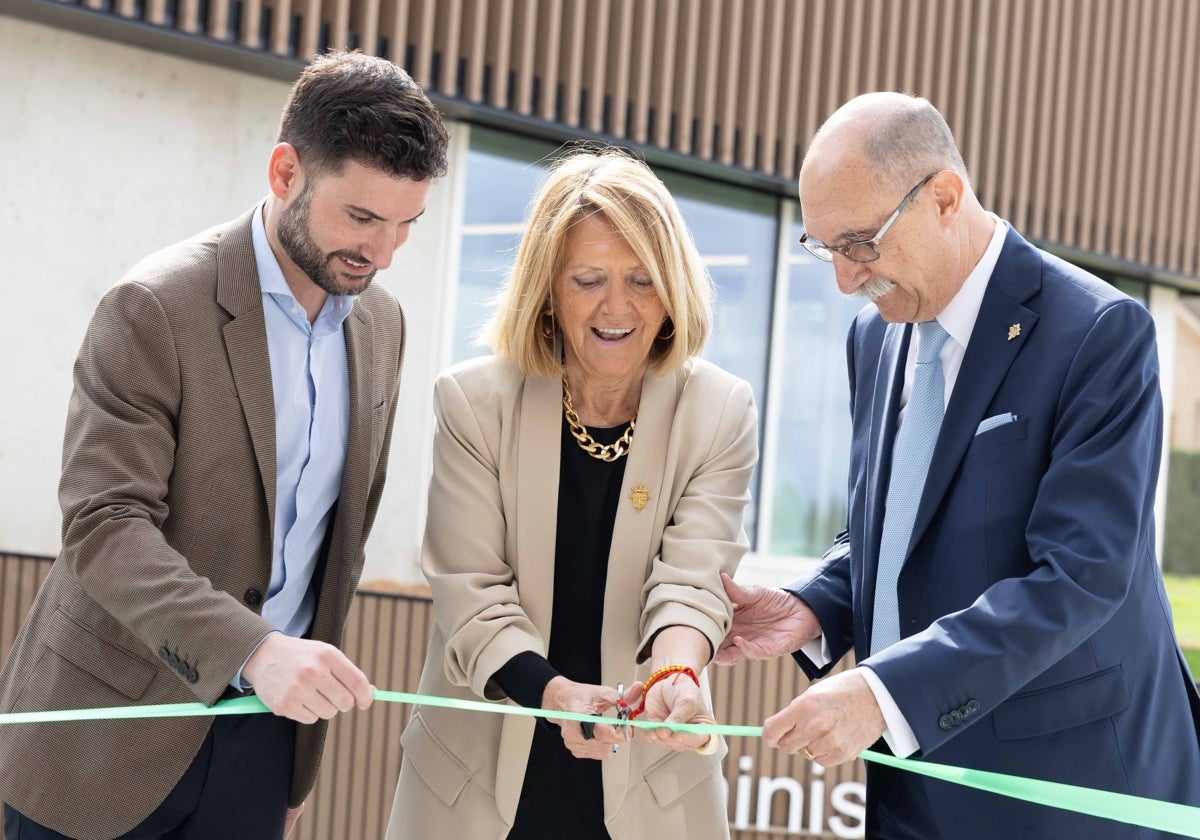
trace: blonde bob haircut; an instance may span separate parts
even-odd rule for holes
[[[650,351],[651,368],[658,377],[676,370],[701,350],[711,328],[712,286],[693,239],[671,194],[646,164],[619,148],[577,150],[556,161],[535,197],[511,273],[499,295],[497,308],[482,337],[496,355],[511,358],[525,374],[554,378],[563,376],[563,361],[555,353],[558,323],[546,314],[552,307],[553,282],[564,266],[566,237],[571,227],[592,214],[600,214],[622,235],[648,272],[667,314]]]

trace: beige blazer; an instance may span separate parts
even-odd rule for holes
[[[522,650],[546,654],[551,621],[562,413],[560,382],[524,375],[508,360],[490,358],[463,363],[438,379],[435,397],[437,428],[422,565],[433,591],[435,620],[420,686],[422,693],[469,699],[506,700],[490,676]],[[749,546],[741,522],[757,452],[756,410],[750,385],[704,361],[694,360],[674,374],[645,380],[610,551],[601,650],[603,683],[614,685],[648,677],[647,647],[655,632],[671,625],[688,625],[702,632],[716,649],[729,627],[731,608],[718,577],[721,570],[732,574]],[[426,840],[437,837],[501,840],[514,820],[532,737],[534,719],[419,707],[402,736],[404,758],[388,834],[392,840]],[[716,755],[663,751],[636,737],[631,748],[603,761],[604,817],[613,840],[641,840],[649,837],[728,838],[720,764],[725,745]],[[649,489],[648,505],[638,512],[629,497],[637,484]]]
[[[259,614],[270,583],[276,476],[274,409],[265,325],[248,214],[144,260],[101,300],[78,355],[65,435],[60,501],[63,511],[63,546],[0,674],[0,712],[217,700],[271,626]],[[0,726],[0,798],[38,822],[73,837],[100,840],[127,832],[159,805],[190,764],[213,718]],[[331,531],[311,637],[338,645],[364,559],[363,549],[382,491],[404,345],[404,317],[395,299],[376,284],[360,296],[344,323],[350,380],[350,434],[340,498]],[[325,734],[320,725],[298,727],[291,804],[303,801],[312,787]]]

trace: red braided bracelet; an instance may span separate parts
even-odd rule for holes
[[[690,667],[678,665],[670,665],[659,669],[652,673],[644,685],[639,706],[635,709],[622,701],[618,701],[617,705],[619,712],[625,709],[629,709],[627,719],[633,720],[645,710],[645,701],[651,687],[657,682],[672,674],[675,674],[672,684],[682,675],[687,675],[699,687],[699,680],[694,670]]]

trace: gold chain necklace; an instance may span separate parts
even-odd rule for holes
[[[565,376],[563,382],[563,409],[572,434],[582,449],[594,458],[608,462],[613,462],[628,454],[636,424],[636,414],[629,422],[629,426],[621,437],[612,445],[603,445],[593,439],[586,427],[582,425],[574,408]]]

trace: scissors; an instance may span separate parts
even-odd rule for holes
[[[632,707],[623,700],[624,690],[623,682],[617,684],[617,718],[623,721],[627,721],[631,718]],[[591,740],[594,736],[594,722],[581,722],[581,727],[583,738]],[[626,744],[632,739],[632,731],[626,726],[624,730]],[[613,754],[619,752],[620,745],[614,744],[612,750]]]

